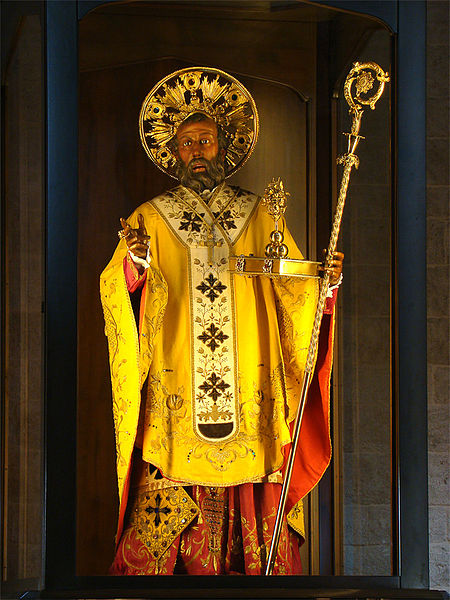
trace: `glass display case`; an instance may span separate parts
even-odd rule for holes
[[[150,162],[139,144],[138,117],[143,99],[157,81],[177,69],[199,65],[216,67],[238,78],[254,96],[260,114],[261,134],[253,156],[230,181],[261,195],[272,177],[281,177],[291,196],[286,219],[304,256],[319,261],[328,240],[342,173],[335,158],[345,152],[351,121],[343,92],[344,80],[354,62],[374,61],[392,76],[375,111],[364,111],[358,154],[361,166],[352,174],[338,248],[345,253],[344,277],[337,304],[331,416],[332,461],[319,484],[305,500],[306,541],[302,548],[303,576],[283,578],[220,578],[219,586],[237,598],[240,589],[270,589],[278,595],[291,590],[357,589],[392,589],[427,586],[426,502],[426,433],[420,417],[427,406],[421,353],[411,356],[411,327],[423,336],[420,286],[415,290],[414,315],[402,304],[408,284],[399,266],[423,237],[423,230],[410,220],[406,195],[415,184],[418,211],[423,201],[424,178],[408,179],[405,161],[414,159],[402,142],[407,111],[421,111],[407,103],[401,83],[414,66],[406,58],[410,43],[423,63],[422,3],[402,22],[401,3],[379,3],[379,13],[364,14],[364,3],[314,2],[183,1],[165,2],[141,0],[106,2],[50,2],[39,5],[39,15],[22,14],[19,29],[11,16],[11,27],[18,39],[9,48],[5,77],[5,190],[2,300],[4,329],[2,364],[4,370],[3,453],[3,580],[8,589],[42,590],[42,597],[63,589],[69,598],[83,588],[96,597],[114,589],[124,598],[129,593],[177,593],[213,585],[200,578],[151,579],[109,576],[118,508],[113,424],[106,340],[97,279],[114,250],[120,217],[126,217],[140,204],[172,186],[173,182]],[[403,364],[405,355],[416,368],[416,384],[412,392]],[[424,456],[410,465],[410,447]],[[424,537],[421,547],[411,543],[417,532]],[[406,406],[414,407],[405,420]]]

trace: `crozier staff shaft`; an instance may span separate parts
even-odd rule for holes
[[[336,250],[352,167],[358,168],[359,160],[354,153],[361,137],[359,133],[363,111],[362,105],[369,105],[373,110],[377,101],[383,92],[385,82],[390,81],[388,76],[375,62],[361,64],[356,62],[347,77],[344,86],[344,95],[350,107],[350,113],[352,117],[352,125],[350,134],[343,134],[348,136],[348,146],[347,153],[338,158],[338,163],[343,164],[344,169],[328,247],[325,262],[325,272],[321,283],[318,302],[307,356],[301,392],[292,437],[291,447],[286,467],[271,544],[268,557],[265,575],[272,575],[274,566],[281,532],[282,522],[294,464],[308,391],[314,371],[317,352],[320,329],[329,286],[330,276],[329,268],[332,266],[333,254]],[[379,84],[375,94],[367,98],[363,98],[372,88],[376,78]],[[356,93],[353,97],[351,88],[355,82]],[[376,73],[374,79],[372,72]]]

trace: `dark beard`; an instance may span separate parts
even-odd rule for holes
[[[221,183],[225,178],[225,169],[223,159],[218,155],[210,160],[204,158],[194,159],[186,167],[182,161],[178,159],[175,168],[175,173],[180,182],[183,186],[187,187],[200,194],[206,189],[211,190]],[[205,166],[205,171],[197,173],[193,173],[193,164],[201,164]]]

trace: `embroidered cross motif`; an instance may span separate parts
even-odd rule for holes
[[[214,302],[217,297],[225,290],[227,286],[226,286],[210,273],[210,274],[200,285],[196,286],[196,289],[200,290],[205,296],[209,298],[211,302]]]
[[[133,528],[138,539],[146,546],[152,557],[158,559],[170,548],[172,543],[177,537],[192,521],[199,514],[199,509],[184,489],[178,486],[162,491],[150,491],[137,494],[132,503],[130,515],[130,524]],[[155,512],[155,519],[148,518]],[[165,515],[162,521],[161,512]],[[154,509],[155,504],[158,512]]]
[[[211,325],[205,329],[205,330],[202,334],[198,336],[198,340],[199,339],[210,348],[212,352],[222,344],[229,336],[225,334],[212,322]]]
[[[202,218],[205,213],[196,214],[193,212],[183,211],[183,214],[179,228],[181,230],[196,232],[200,232],[202,223]]]
[[[213,372],[202,385],[199,385],[199,389],[203,390],[206,393],[216,402],[217,400],[226,389],[231,386],[224,381]]]
[[[171,513],[171,509],[167,506],[161,507],[162,496],[158,493],[155,498],[155,506],[149,506],[145,508],[145,512],[147,512],[150,516],[153,512],[155,514],[155,518],[154,522],[156,527],[160,526],[161,520],[161,514],[167,515]]]
[[[226,210],[221,215],[219,211],[212,213],[217,221],[222,227],[223,229],[228,230],[233,229],[237,229],[234,218],[230,210]]]

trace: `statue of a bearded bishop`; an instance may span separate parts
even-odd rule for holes
[[[140,136],[147,154],[158,167],[179,181],[177,186],[141,205],[122,225],[116,251],[101,277],[101,294],[109,347],[117,457],[117,471],[120,503],[116,555],[110,572],[117,575],[190,574],[264,574],[291,436],[318,294],[318,279],[253,277],[230,273],[229,257],[262,253],[274,224],[257,195],[225,182],[246,162],[256,143],[259,125],[255,102],[243,85],[230,75],[213,68],[191,68],[175,72],[158,83],[146,97],[140,115]],[[307,402],[274,574],[301,574],[299,547],[304,535],[302,498],[317,484],[330,461],[329,386],[335,291],[331,292],[323,321],[315,376]],[[283,220],[284,237],[293,258],[302,258]],[[336,258],[332,282],[336,283],[343,262]]]

